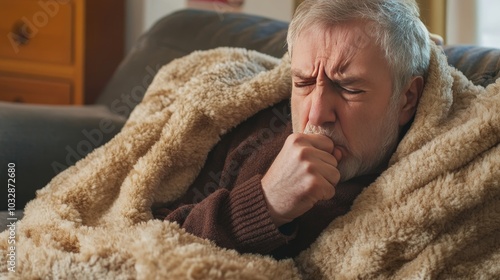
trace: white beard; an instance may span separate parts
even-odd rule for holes
[[[347,141],[342,132],[338,130],[334,130],[333,127],[324,127],[307,124],[303,133],[308,134],[319,134],[324,135],[332,139],[334,145],[339,145],[344,147],[349,151],[350,155],[343,155],[337,167],[341,176],[340,181],[343,182],[358,176],[369,174],[377,171],[387,162],[397,146],[399,130],[398,121],[398,115],[395,106],[390,106],[390,109],[384,118],[378,127],[374,127],[371,132],[382,136],[379,141],[380,148],[372,155],[364,155],[361,152],[368,141],[373,141],[373,139],[363,139],[359,141],[355,151]]]

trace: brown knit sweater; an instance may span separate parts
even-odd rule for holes
[[[289,116],[289,101],[284,101],[258,113],[225,135],[209,154],[206,163],[186,194],[180,199],[168,205],[154,206],[153,211],[155,218],[178,222],[187,231],[193,234],[213,241],[219,246],[243,252],[270,254],[279,259],[296,256],[299,252],[307,248],[333,219],[347,212],[355,198],[372,179],[338,185],[333,199],[319,202],[309,211],[291,223],[278,228],[272,222],[262,190],[261,179],[281,149],[285,140],[292,132]]]

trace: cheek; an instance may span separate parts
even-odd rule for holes
[[[358,152],[372,154],[380,147],[382,140],[386,136],[384,127],[388,125],[389,118],[387,118],[388,110],[382,111],[359,110],[357,113],[350,115],[349,121],[349,125],[345,126],[352,141]]]
[[[358,116],[357,123],[358,132],[360,137],[366,142],[372,142],[376,139],[379,132],[380,124],[381,117],[376,115],[373,111],[369,112],[364,112]]]
[[[294,132],[303,132],[308,120],[308,118],[310,107],[310,103],[308,99],[302,96],[297,96],[292,93],[291,102],[291,109],[292,123]]]
[[[373,112],[370,109],[363,106],[344,106],[337,110],[338,121],[345,138],[351,145],[352,149],[359,153],[372,143],[374,139],[374,132],[378,130],[378,127],[375,127]]]

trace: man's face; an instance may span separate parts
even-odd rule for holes
[[[340,150],[342,156],[338,166],[342,181],[361,175],[380,171],[397,145],[399,126],[399,101],[391,102],[392,90],[392,76],[387,62],[380,48],[362,31],[366,29],[363,22],[351,22],[346,24],[332,28],[313,26],[303,31],[294,43],[291,64],[293,89],[291,101],[293,126],[294,132],[309,133],[327,132],[334,142],[335,149]]]

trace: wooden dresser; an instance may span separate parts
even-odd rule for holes
[[[0,101],[6,101],[45,104],[86,104],[93,103],[124,56],[124,42],[125,10],[124,0],[0,0]]]

